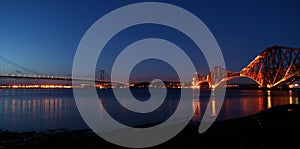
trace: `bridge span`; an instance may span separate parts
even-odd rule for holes
[[[260,88],[275,88],[281,85],[287,85],[292,83],[300,78],[300,48],[295,48],[279,46],[273,46],[267,48],[250,62],[250,63],[239,72],[231,72],[223,68],[217,67],[213,68],[209,74],[205,77],[201,77],[198,73],[195,73],[192,83],[193,87],[201,88],[205,83],[208,84],[209,88],[215,88],[220,86],[223,82],[228,81],[234,78],[243,77],[247,77],[251,79],[257,83]],[[213,76],[217,74],[213,74],[221,71],[226,72],[226,76],[220,77],[223,79],[215,79]]]

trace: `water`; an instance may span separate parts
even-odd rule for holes
[[[0,89],[0,129],[14,131],[32,131],[30,130],[40,131],[52,129],[60,129],[75,130],[88,128],[78,112],[74,99],[72,89]],[[299,92],[293,91],[274,91],[250,90],[244,90],[230,89],[232,90],[227,90],[225,99],[220,113],[217,117],[217,120],[225,120],[250,115],[260,111],[277,105],[292,104],[299,104]],[[162,121],[168,118],[174,111],[177,107],[179,99],[179,89],[169,89],[167,98],[161,106],[160,108],[149,114],[137,114],[123,108],[116,102],[115,98],[110,90],[103,90],[99,91],[100,99],[104,107],[109,111],[111,116],[115,117],[118,121],[127,125],[132,125],[150,123]],[[210,94],[210,90],[201,91],[200,100],[197,102],[190,103],[195,112],[193,117],[193,121],[200,121],[207,106],[212,106],[210,113],[211,116],[216,116],[216,110],[215,102],[211,102],[211,105],[208,105]],[[146,89],[134,89],[133,92],[135,97],[136,97],[140,100],[145,100],[150,97]],[[125,97],[121,101],[126,103],[129,99]],[[196,91],[190,90],[191,94]]]
[[[80,116],[73,98],[72,91],[71,89],[55,89],[51,90],[43,89],[2,89],[0,95],[0,129],[4,130],[21,131],[25,131],[36,130],[40,131],[49,129],[66,128],[71,130],[76,129],[85,128],[86,126]]]

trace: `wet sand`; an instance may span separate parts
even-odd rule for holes
[[[215,122],[205,133],[201,134],[198,133],[198,129],[199,123],[186,126],[186,128],[175,137],[167,142],[151,148],[168,148],[172,147],[187,148],[194,148],[209,149],[214,148],[247,149],[276,148],[300,148],[300,105],[291,104],[293,105],[286,105],[274,107],[256,114],[241,118]],[[107,142],[99,137],[90,130],[66,131],[63,129],[58,129],[56,130],[50,130],[43,132],[21,132],[23,133],[4,131],[0,131],[0,148],[12,148],[16,149],[27,148],[31,149],[36,148],[50,149],[57,148],[75,148],[79,149],[88,148],[120,148],[120,147]]]

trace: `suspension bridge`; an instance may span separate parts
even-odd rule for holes
[[[101,69],[99,78],[96,78],[92,75],[80,77],[61,76],[57,75],[46,75],[35,71],[18,64],[8,59],[1,56],[0,57],[0,79],[10,79],[19,80],[17,81],[22,83],[17,85],[12,85],[20,88],[63,88],[62,84],[64,84],[68,88],[73,87],[71,81],[78,81],[81,83],[82,87],[90,85],[91,82],[95,82],[96,87],[103,88],[116,87],[120,87],[129,86],[129,84],[127,83],[121,82],[117,82],[104,80],[104,71],[102,70]],[[1,80],[0,82],[0,89],[1,87]],[[26,80],[31,80],[29,81],[24,81]],[[60,81],[58,82],[53,82],[55,81]],[[5,85],[4,88],[6,88]],[[42,85],[45,84],[47,85]],[[61,85],[56,85],[59,84]]]
[[[0,57],[0,78],[13,78],[18,79],[22,78],[29,79],[40,79],[59,80],[64,80],[69,81],[73,80],[84,81],[99,81],[100,83],[100,80],[96,80],[84,78],[76,78],[64,76],[48,75],[42,74],[33,70],[26,68],[7,59],[1,56]]]
[[[212,69],[210,74],[205,77],[201,77],[197,72],[193,78],[192,86],[201,88],[205,83],[209,85],[209,88],[215,88],[221,85],[223,82],[228,81],[234,78],[243,77],[247,77],[251,79],[257,83],[260,88],[273,88],[277,87],[281,85],[287,85],[292,83],[300,78],[300,48],[295,48],[279,46],[273,46],[267,48],[261,53],[251,62],[239,72],[231,72],[226,70],[220,67],[216,67]],[[225,76],[217,76],[211,74],[218,74],[214,72],[219,72],[221,71],[225,72]]]
[[[2,81],[0,83],[1,88],[7,88],[10,84],[12,88],[64,88],[68,88],[72,87],[71,82],[73,80],[82,82],[83,84],[89,82],[95,82],[97,86],[98,85],[102,84],[103,85],[107,85],[113,83],[104,80],[98,79],[91,79],[92,77],[91,76],[87,77],[72,77],[68,76],[50,75],[46,75],[27,68],[20,65],[8,59],[1,56],[0,57],[0,78]],[[7,81],[2,79],[4,79],[10,79],[8,84]],[[1,84],[3,83],[7,83],[6,85]]]

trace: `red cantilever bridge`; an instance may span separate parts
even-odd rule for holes
[[[205,77],[201,77],[197,72],[193,79],[192,85],[195,87],[201,87],[204,83],[208,83],[210,88],[214,88],[219,86],[223,82],[228,81],[234,78],[241,77],[247,77],[253,80],[262,88],[272,88],[277,87],[281,85],[288,84],[292,83],[300,77],[300,48],[294,48],[279,46],[274,46],[267,48],[261,53],[251,62],[239,72],[232,73],[227,71],[220,67],[216,67],[212,69],[211,73]],[[212,76],[213,72],[218,72],[222,70],[223,69],[225,76],[217,76],[213,75]],[[221,77],[223,79],[217,79]]]

